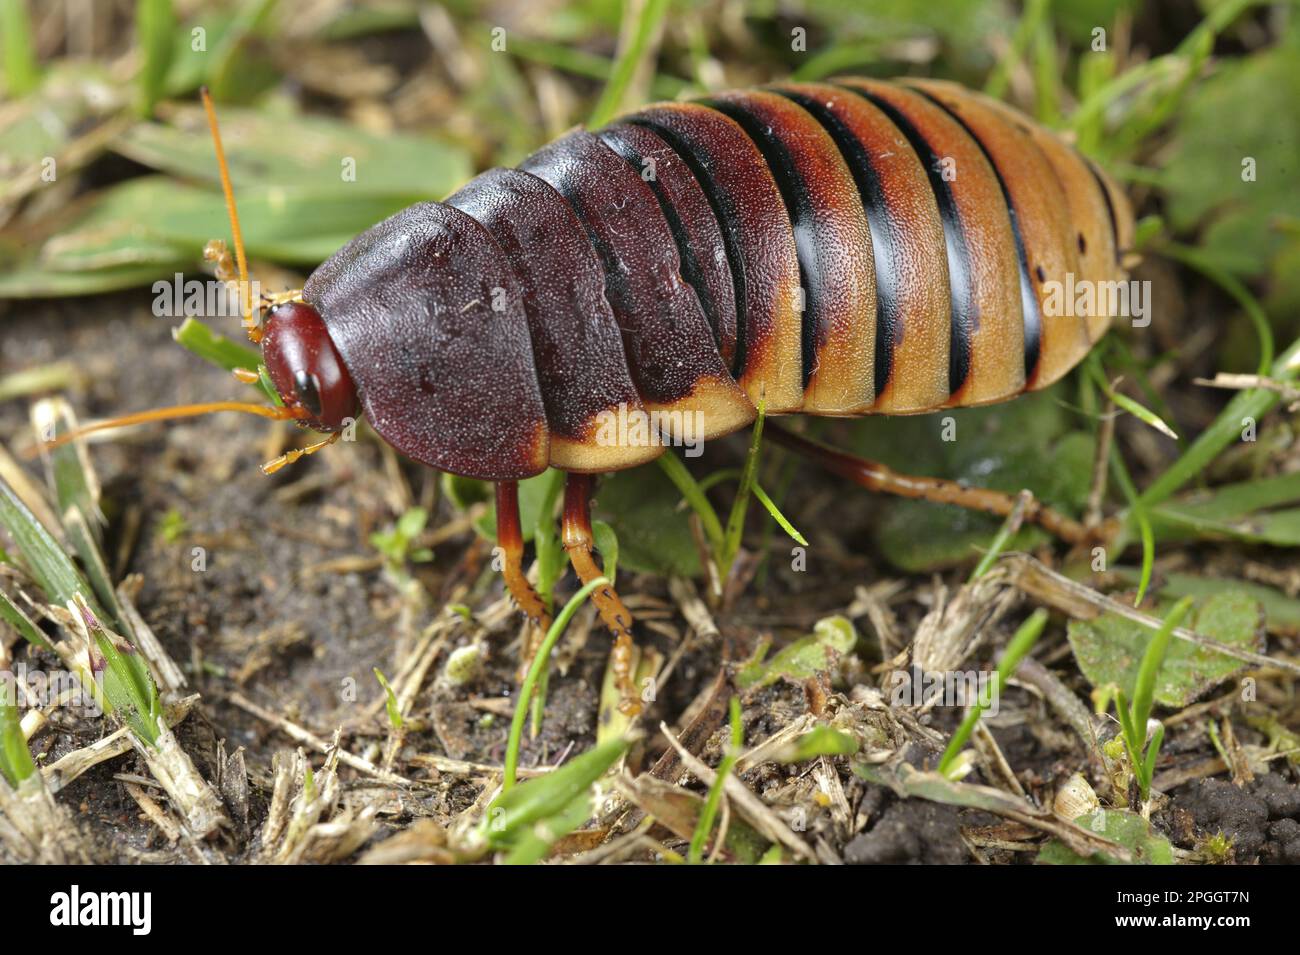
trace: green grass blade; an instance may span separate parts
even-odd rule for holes
[[[21,782],[35,774],[36,768],[22,730],[17,705],[15,686],[10,675],[0,676],[0,772],[11,787],[17,787]]]
[[[1248,418],[1258,421],[1281,401],[1281,395],[1266,389],[1251,389],[1240,393],[1232,399],[1216,419],[1168,469],[1141,494],[1140,501],[1145,507],[1150,508],[1164,501],[1199,474],[1228,446],[1241,438],[1243,419]],[[1285,382],[1294,381],[1300,372],[1300,339],[1296,339],[1273,363],[1269,377]]]
[[[78,439],[43,453],[45,469],[59,512],[65,514],[74,509],[84,517],[90,534],[96,542],[100,541],[103,518],[99,508],[99,482],[94,472],[84,441]],[[43,442],[58,437],[77,425],[68,404],[63,399],[47,399],[39,402],[33,407],[32,417],[38,441]]]
[[[753,426],[750,443],[735,497],[729,515],[724,538],[723,549],[719,558],[719,580],[724,582],[728,579],[732,565],[740,549],[750,497],[757,482],[763,428],[765,417],[764,403],[761,399]]]
[[[281,403],[278,394],[263,372],[260,353],[218,333],[202,322],[188,316],[183,323],[172,331],[173,339],[183,347],[210,363],[229,371],[240,369],[259,372],[259,386],[263,393],[277,405]]]
[[[1118,448],[1112,445],[1110,460],[1111,471],[1130,504],[1130,517],[1137,523],[1141,542],[1142,554],[1141,570],[1135,597],[1135,606],[1140,606],[1148,589],[1153,575],[1155,540],[1148,510],[1138,493]]]
[[[1007,48],[986,80],[983,92],[996,99],[1004,99],[1009,86],[1011,75],[1015,68],[1023,62],[1026,54],[1048,10],[1049,0],[1028,0]]]
[[[1162,624],[1149,643],[1143,657],[1135,683],[1134,696],[1131,707],[1131,719],[1135,732],[1145,733],[1145,728],[1153,706],[1156,681],[1172,638],[1172,633],[1179,625],[1193,605],[1193,598],[1185,597],[1176,604],[1166,616]]]
[[[53,651],[53,646],[45,635],[35,624],[4,592],[0,590],[0,618],[14,628],[22,638],[31,643]]]
[[[1040,607],[1021,624],[1004,651],[997,668],[995,692],[999,692],[1021,661],[1029,652],[1041,634],[1048,619],[1048,612]],[[978,700],[968,708],[962,722],[948,744],[937,767],[937,772],[942,775],[948,775],[961,752],[965,747],[988,704],[986,700]]]
[[[617,535],[612,526],[603,521],[596,520],[591,523],[595,547],[601,558],[602,564],[602,572],[610,581],[611,586],[616,585],[616,580],[619,551],[619,547]]]
[[[630,84],[644,58],[653,55],[651,44],[658,31],[669,6],[668,0],[643,0],[639,18],[630,41],[619,53],[609,80],[588,121],[589,128],[597,128],[604,125],[619,111]]]
[[[1012,525],[1013,512],[1003,523],[983,556],[970,576],[968,582],[974,582],[983,576],[993,565],[1008,545],[1013,536]]]
[[[35,54],[37,49],[27,8],[26,0],[0,0],[0,33],[3,37],[5,87],[10,98],[17,98],[35,90],[39,81],[39,71]]]
[[[94,596],[91,587],[59,545],[19,499],[6,482],[0,480],[0,525],[8,531],[34,580],[41,587],[47,600],[62,606],[81,594],[89,601]]]
[[[707,497],[701,484],[697,482],[680,458],[669,449],[655,460],[677,488],[699,519],[705,535],[716,558],[721,554],[724,547],[725,535],[716,511]]]
[[[786,534],[802,546],[808,546],[808,541],[791,523],[782,513],[775,503],[763,489],[760,484],[755,481],[752,487],[753,494]]]
[[[703,853],[718,813],[725,784],[740,756],[740,751],[743,744],[743,729],[739,696],[732,696],[729,705],[729,719],[731,734],[731,746],[719,762],[714,780],[710,787],[707,798],[696,825],[688,851],[688,862],[699,865],[703,860]]]
[[[171,0],[136,0],[136,41],[142,60],[138,81],[138,108],[142,117],[151,115],[157,102],[161,97],[175,46],[177,23]]]
[[[1236,278],[1219,267],[1200,250],[1168,241],[1160,246],[1159,251],[1200,272],[1231,296],[1241,307],[1254,327],[1259,343],[1258,375],[1267,375],[1274,361],[1275,345],[1268,316],[1256,297]]]
[[[396,695],[385,675],[376,667],[372,671],[385,693],[385,703],[386,711],[390,724],[394,730],[400,730],[403,724],[403,720]]]
[[[534,689],[548,664],[551,652],[576,612],[596,588],[609,585],[609,580],[602,576],[591,580],[571,598],[556,618],[538,649],[520,690],[507,742],[502,789],[503,795],[509,792],[515,784],[523,729]]]

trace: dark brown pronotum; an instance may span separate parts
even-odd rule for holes
[[[842,416],[913,413],[1002,401],[1055,382],[1079,361],[1108,328],[1112,315],[1049,314],[1048,284],[1122,282],[1121,256],[1133,242],[1133,215],[1125,195],[1087,159],[1009,107],[950,83],[922,80],[890,82],[849,78],[827,83],[788,83],[643,108],[597,131],[576,130],[531,155],[516,169],[490,169],[441,203],[419,202],[357,236],[311,274],[300,294],[278,298],[254,336],[289,418],[331,433],[361,410],[384,440],[414,460],[450,473],[497,482],[498,534],[508,587],[528,616],[545,625],[547,609],[524,577],[516,482],[552,467],[567,471],[563,543],[584,582],[597,576],[588,509],[594,474],[634,467],[663,453],[665,441],[609,441],[602,420],[659,412],[666,431],[692,415],[706,441],[749,425],[761,398],[767,414]],[[867,487],[1005,512],[1011,498],[934,479],[907,477],[773,428],[775,438]],[[632,617],[611,588],[593,596],[616,640],[616,661],[630,659]],[[1083,527],[1043,507],[1027,514],[1070,542],[1083,539]],[[236,225],[241,280],[247,275]],[[630,701],[630,676],[618,674]]]

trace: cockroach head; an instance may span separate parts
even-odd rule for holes
[[[287,408],[302,410],[302,423],[318,431],[337,432],[359,413],[358,397],[353,381],[337,350],[319,313],[310,305],[300,300],[277,304],[268,314],[261,342],[264,362],[272,382]]]

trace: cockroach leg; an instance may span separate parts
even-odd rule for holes
[[[270,475],[275,473],[284,467],[293,463],[304,456],[310,455],[334,443],[340,439],[342,432],[333,432],[323,439],[300,449],[293,449],[260,466],[263,474]]]
[[[528,580],[523,569],[523,541],[518,500],[518,487],[516,481],[498,481],[495,486],[497,530],[497,544],[502,548],[504,559],[503,572],[507,588],[525,614],[534,625],[524,647],[524,657],[521,663],[525,668],[529,664],[542,636],[550,627],[551,619],[545,603]]]
[[[901,474],[882,464],[833,449],[789,431],[768,421],[764,434],[780,445],[806,456],[830,472],[846,478],[869,490],[959,506],[1003,516],[1009,515],[1016,506],[1016,496],[988,489],[972,488],[950,480]],[[1090,539],[1089,531],[1082,524],[1035,500],[1031,500],[1025,510],[1024,519],[1038,524],[1068,543],[1077,544]]]
[[[592,556],[594,539],[591,527],[589,506],[595,478],[587,474],[569,473],[566,478],[562,527],[563,543],[572,565],[579,578],[586,584],[602,575]],[[641,709],[633,675],[634,645],[632,635],[633,617],[611,585],[593,591],[592,598],[605,624],[615,638],[612,660],[615,682],[621,693],[620,710],[627,715],[637,715]]]

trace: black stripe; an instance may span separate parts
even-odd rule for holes
[[[842,88],[869,101],[884,113],[915,150],[926,170],[940,213],[944,233],[950,285],[950,336],[949,392],[954,395],[969,377],[971,358],[971,341],[978,319],[971,289],[971,256],[959,210],[948,183],[943,179],[941,159],[927,141],[906,117],[889,102],[874,94],[845,84]]]
[[[605,144],[626,161],[652,190],[667,221],[678,248],[682,277],[695,291],[712,330],[715,343],[721,355],[722,344],[719,329],[720,320],[717,303],[713,299],[686,231],[676,210],[657,178],[646,180],[643,174],[646,158],[630,145],[611,135],[608,128],[597,134]]]
[[[714,109],[738,123],[760,151],[777,185],[790,219],[795,242],[804,302],[801,318],[802,386],[807,388],[816,365],[817,351],[816,332],[823,294],[816,266],[817,243],[815,210],[787,149],[770,127],[739,104],[728,101],[705,99],[697,101],[701,105]]]
[[[1032,380],[1041,359],[1042,315],[1039,302],[1030,277],[1026,251],[1017,212],[1004,179],[995,161],[982,140],[957,112],[950,108],[941,100],[922,89],[910,87],[917,93],[923,96],[950,116],[976,144],[985,157],[997,180],[1009,217],[1019,264],[1022,317],[1024,329],[1024,368],[1026,384]]]
[[[886,388],[894,369],[894,351],[902,336],[903,324],[898,293],[899,281],[894,265],[895,257],[887,252],[893,245],[897,224],[890,212],[886,196],[867,150],[847,126],[830,110],[814,99],[800,93],[776,88],[775,92],[788,98],[809,112],[823,127],[836,143],[855,181],[866,216],[872,241],[876,284],[877,306],[874,363],[874,388],[877,399]]]
[[[743,374],[747,357],[747,310],[745,264],[740,238],[739,216],[731,198],[716,187],[707,168],[707,162],[698,155],[689,142],[653,119],[638,115],[623,120],[649,130],[661,138],[679,156],[695,177],[711,207],[722,231],[723,244],[734,286],[736,314],[736,348],[731,370],[733,378],[739,379]]]
[[[1098,185],[1105,203],[1111,228],[1116,264],[1121,264],[1123,253],[1121,249],[1116,216],[1110,193],[1100,172],[1090,159],[1086,157],[1081,157]]]

